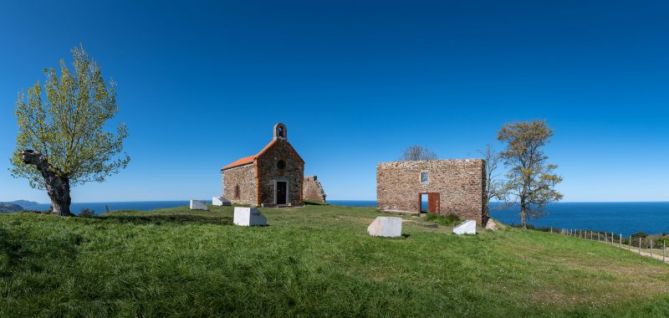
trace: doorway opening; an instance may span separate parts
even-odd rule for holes
[[[287,204],[288,199],[287,182],[285,181],[277,181],[276,184],[276,190],[275,194],[276,202],[277,205],[283,205]]]
[[[424,213],[439,214],[440,208],[440,193],[435,193],[430,192],[426,193],[419,193],[419,198],[420,214]]]
[[[420,213],[423,214],[428,212],[428,194],[426,193],[421,193],[420,196]]]

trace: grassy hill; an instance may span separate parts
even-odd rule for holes
[[[232,226],[232,208],[217,208],[212,211],[193,213],[184,208],[145,212],[116,213],[100,218],[64,218],[48,215],[23,213],[0,215],[0,317],[75,316],[103,317],[108,316],[160,317],[165,316],[361,316],[463,316],[470,317],[571,316],[636,317],[669,316],[669,266],[605,244],[540,232],[512,229],[496,232],[485,232],[474,237],[458,237],[450,234],[450,228],[407,215],[403,239],[381,239],[367,236],[366,227],[379,213],[370,208],[309,206],[295,209],[262,209],[271,225],[258,229]]]

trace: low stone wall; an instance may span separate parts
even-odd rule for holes
[[[460,160],[405,161],[382,163],[377,166],[377,199],[379,209],[389,211],[400,211],[414,213],[420,213],[420,193],[439,193],[439,209],[438,213],[443,215],[454,214],[463,219],[472,219],[481,225],[484,207],[485,169],[484,161],[479,159],[466,159]],[[428,183],[421,183],[421,172],[427,172],[428,178]]]
[[[250,164],[232,168],[223,171],[223,175],[224,191],[223,196],[234,204],[256,206],[258,203],[257,197],[256,176],[255,164]]]
[[[304,178],[303,189],[303,197],[304,201],[315,203],[326,204],[326,194],[324,190],[319,180],[318,182],[317,176],[308,176]]]

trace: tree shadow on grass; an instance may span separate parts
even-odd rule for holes
[[[223,216],[206,216],[186,214],[167,214],[163,215],[159,214],[153,214],[151,215],[109,215],[98,217],[99,219],[104,221],[125,224],[125,223],[136,224],[152,224],[156,225],[179,224],[207,224],[230,225],[234,222],[231,217]]]
[[[60,260],[67,264],[75,259],[78,255],[78,251],[77,247],[83,242],[83,238],[77,234],[68,233],[58,237],[49,237],[37,239],[30,239],[24,232],[0,228],[0,277],[8,277],[22,271],[41,272],[44,268],[44,264],[48,263],[54,260]]]

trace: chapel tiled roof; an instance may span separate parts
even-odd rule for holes
[[[274,139],[256,154],[251,156],[244,157],[233,162],[223,167],[222,170],[225,170],[253,163],[268,150],[276,143],[281,139]],[[300,155],[294,150],[290,144],[286,142],[286,143],[299,161],[304,162]]]

